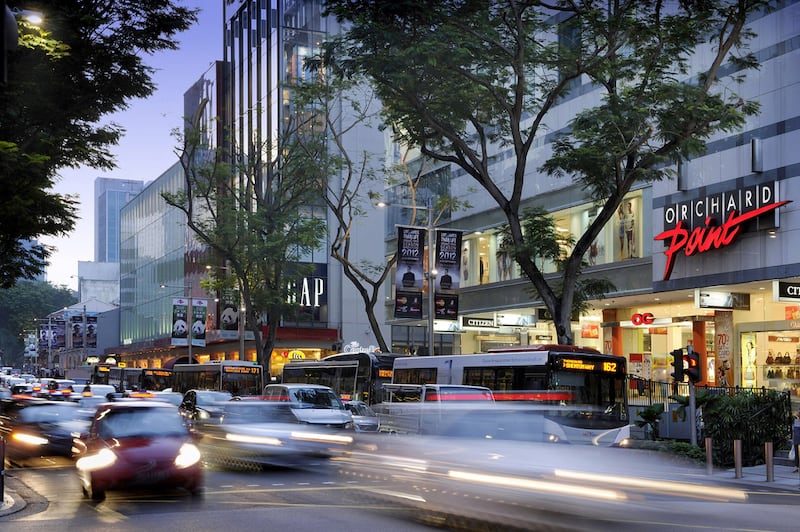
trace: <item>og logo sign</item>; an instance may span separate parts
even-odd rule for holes
[[[653,323],[655,319],[651,313],[637,313],[632,315],[631,320],[634,325],[649,325]]]

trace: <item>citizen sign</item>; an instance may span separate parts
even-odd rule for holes
[[[800,301],[800,283],[777,281],[773,285],[773,299],[777,301],[787,301],[796,302]]]

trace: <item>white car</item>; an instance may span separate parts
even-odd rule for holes
[[[269,401],[288,402],[291,406],[293,412],[300,421],[311,424],[324,425],[334,428],[353,429],[353,423],[352,415],[345,407],[338,395],[330,387],[312,384],[270,384],[265,387],[262,399]]]

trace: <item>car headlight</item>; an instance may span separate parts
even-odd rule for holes
[[[49,442],[47,439],[31,434],[14,432],[12,435],[12,440],[22,444],[39,446],[48,444]]]
[[[117,461],[117,455],[112,451],[110,449],[104,448],[96,454],[80,458],[76,462],[76,466],[79,470],[86,471],[94,471],[108,467]]]
[[[194,445],[189,443],[185,443],[181,447],[177,456],[174,461],[175,466],[179,468],[187,468],[199,462],[201,458],[200,450]]]

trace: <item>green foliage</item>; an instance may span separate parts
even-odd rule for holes
[[[144,64],[144,56],[157,51],[177,48],[174,36],[196,22],[196,13],[169,0],[38,0],[34,7],[46,14],[41,30],[20,22],[20,47],[8,53],[8,84],[0,89],[0,188],[5,191],[0,203],[0,285],[8,287],[20,277],[30,279],[43,272],[51,250],[41,246],[30,251],[20,246],[18,240],[49,236],[63,236],[75,228],[77,199],[50,192],[61,168],[85,166],[106,171],[115,165],[109,148],[118,142],[123,132],[119,125],[103,120],[107,115],[125,109],[131,99],[147,97],[153,92],[152,69]],[[9,7],[31,8],[30,2],[10,1]]]
[[[659,437],[659,425],[661,417],[665,410],[665,405],[662,403],[654,403],[638,413],[638,416],[642,419],[633,421],[639,428],[646,428],[650,435],[652,440],[657,440]]]
[[[384,119],[400,142],[419,148],[423,158],[459,167],[490,195],[505,218],[518,263],[555,321],[559,343],[573,343],[569,322],[580,287],[578,282],[588,250],[633,186],[671,177],[670,166],[678,158],[702,154],[706,140],[717,133],[735,131],[759,106],[736,95],[728,79],[721,87],[722,66],[729,62],[750,70],[758,65],[746,48],[753,35],[745,26],[750,16],[777,2],[760,0],[691,2],[615,2],[596,0],[557,3],[558,18],[569,23],[554,27],[552,10],[537,2],[439,0],[425,3],[425,10],[410,2],[376,2],[368,0],[328,0],[325,7],[349,28],[345,36],[328,43],[320,60],[341,78],[363,75],[371,80],[384,106]],[[528,168],[535,139],[544,138],[548,118],[577,82],[588,79],[603,97],[598,105],[578,111],[564,133],[552,143],[552,156],[539,167],[546,176],[571,178],[574,191],[585,193],[585,201],[598,201],[599,213],[582,235],[578,235],[565,258],[544,238],[544,249],[531,249],[523,197],[533,188],[528,179],[541,179]],[[559,281],[545,276],[536,257],[562,261]],[[696,72],[695,50],[702,47],[713,57],[704,58],[705,70]],[[504,149],[512,155],[495,165],[497,152]],[[563,28],[570,37],[560,42],[556,37]],[[747,72],[738,71],[732,79],[739,82]],[[586,286],[602,290],[602,283]],[[546,225],[532,228],[546,232]]]
[[[37,320],[50,313],[74,304],[78,301],[66,287],[56,287],[46,282],[37,282],[25,281],[17,283],[8,289],[0,289],[0,350],[4,353],[2,357],[4,365],[22,366],[23,360],[24,334],[35,334],[39,324]]]
[[[773,390],[764,390],[758,393],[743,391],[730,395],[717,396],[714,401],[707,403],[703,409],[704,434],[712,439],[714,463],[726,466],[733,464],[733,440],[742,440],[743,465],[748,466],[763,463],[764,442],[772,442],[775,449],[781,448],[785,443],[790,433],[792,420],[791,406],[788,394]]]
[[[697,445],[693,445],[687,442],[677,441],[670,441],[664,450],[672,454],[685,457],[693,461],[700,462],[705,462],[706,458],[705,449]]]
[[[325,211],[323,206],[324,184],[328,181],[302,152],[299,145],[304,134],[313,129],[314,116],[293,117],[286,121],[275,145],[250,146],[245,150],[229,147],[230,163],[224,162],[221,151],[211,149],[202,142],[209,137],[207,129],[217,125],[202,122],[202,108],[196,115],[182,140],[181,161],[185,179],[185,189],[176,193],[162,193],[165,202],[185,213],[188,226],[208,253],[213,264],[225,264],[225,270],[211,270],[204,285],[214,288],[230,288],[233,283],[238,285],[247,316],[268,316],[273,324],[282,319],[296,319],[296,284],[311,273],[311,264],[303,263],[303,258],[321,247],[326,237]],[[269,333],[262,343],[261,334],[255,334],[260,363],[267,368],[277,327],[269,327]],[[252,318],[246,326],[255,333],[261,329]],[[277,154],[272,160],[270,154]]]

